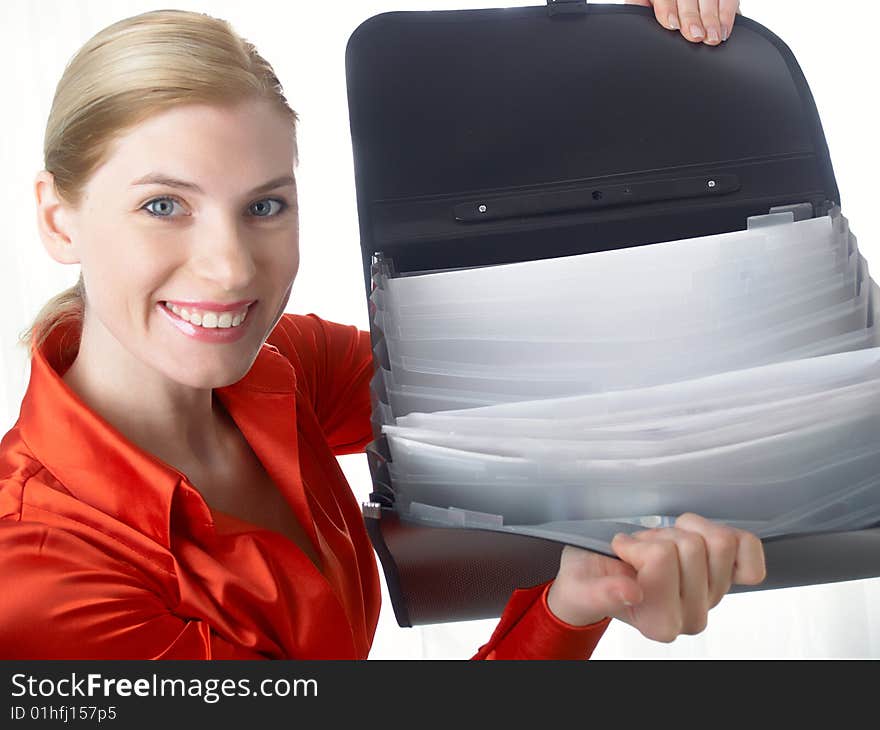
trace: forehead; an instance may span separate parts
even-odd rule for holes
[[[96,184],[106,182],[127,187],[136,179],[154,170],[160,170],[174,177],[223,189],[224,181],[243,182],[262,181],[292,170],[294,151],[293,125],[283,114],[266,102],[248,102],[232,107],[221,107],[198,104],[184,105],[158,113],[122,134],[115,142],[105,162],[95,175]]]

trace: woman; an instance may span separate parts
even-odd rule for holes
[[[97,33],[71,61],[58,85],[45,136],[45,168],[35,178],[39,236],[54,261],[82,266],[78,284],[49,301],[22,340],[31,350],[31,377],[18,420],[0,443],[0,576],[16,588],[0,597],[0,654],[5,658],[366,658],[379,614],[380,587],[376,563],[357,505],[334,456],[360,452],[371,439],[369,383],[373,370],[369,333],[316,316],[284,313],[299,266],[295,168],[297,121],[269,64],[222,19],[165,9],[125,19]],[[648,637],[663,641],[704,629],[707,613],[735,583],[755,584],[764,578],[763,552],[757,537],[687,514],[670,528],[614,538],[618,560],[566,546],[555,580],[514,592],[491,638],[473,658],[588,658],[612,616],[632,624]]]

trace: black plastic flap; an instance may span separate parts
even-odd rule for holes
[[[365,520],[370,537],[383,566],[394,612],[400,627],[499,617],[514,589],[530,587],[554,579],[558,569],[562,544],[527,536],[476,529],[431,527],[402,523],[391,507],[380,509],[378,517]],[[734,585],[730,592],[735,593],[870,578],[880,575],[880,527],[860,531],[804,534],[768,539],[764,543],[767,578],[758,586]]]
[[[776,35],[747,17],[739,17],[729,40],[717,47],[695,44],[659,26],[650,8],[588,3],[587,12],[550,14],[547,6],[481,10],[390,12],[368,19],[351,35],[346,52],[346,73],[365,279],[368,293],[371,254],[385,252],[401,272],[508,262],[622,247],[742,229],[749,215],[766,214],[771,206],[811,201],[820,215],[825,201],[840,202],[824,135],[810,90],[792,53]],[[488,215],[461,216],[461,211],[479,211],[483,205]],[[508,208],[500,218],[491,212]]]

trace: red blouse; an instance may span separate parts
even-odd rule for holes
[[[0,442],[0,621],[0,659],[265,659],[367,658],[376,628],[381,598],[378,569],[359,506],[334,456],[362,452],[371,438],[369,384],[373,369],[369,332],[309,315],[286,314],[270,335],[244,378],[215,392],[304,527],[324,566],[321,572],[292,540],[273,530],[261,528],[209,507],[186,475],[131,442],[79,399],[61,378],[75,356],[80,334],[79,324],[59,324],[31,361],[30,379],[17,421]],[[514,591],[491,638],[473,658],[588,658],[611,619],[576,628],[557,619],[546,606],[548,583]]]

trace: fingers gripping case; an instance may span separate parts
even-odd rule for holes
[[[369,18],[352,33],[346,52],[346,73],[364,275],[374,349],[373,410],[374,441],[366,448],[374,489],[363,511],[368,532],[383,566],[397,621],[401,626],[498,617],[513,590],[554,578],[564,542],[496,530],[491,524],[439,527],[406,520],[396,507],[388,444],[380,428],[394,417],[381,375],[389,366],[384,334],[375,319],[375,291],[385,277],[567,256],[744,230],[748,219],[780,210],[795,210],[798,218],[824,216],[841,202],[814,98],[792,53],[776,35],[749,18],[738,16],[731,38],[718,47],[694,44],[658,25],[650,8],[548,0],[547,6],[479,10],[392,12]],[[847,531],[783,535],[764,540],[768,578],[753,590],[880,576],[880,527]],[[593,547],[610,556],[609,536]]]

